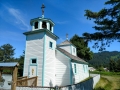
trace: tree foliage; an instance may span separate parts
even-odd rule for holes
[[[2,61],[6,62],[11,60],[11,58],[12,60],[15,53],[14,52],[15,50],[12,45],[8,44],[3,44],[5,45],[0,46],[0,61]]]
[[[116,61],[120,59],[120,52],[116,51],[108,52],[110,51],[104,51],[102,52],[94,53],[93,55],[93,59],[90,60],[89,63],[90,64],[95,67],[97,68],[101,66],[102,65],[104,67],[108,67],[109,69],[109,64],[110,60],[112,60]]]
[[[93,55],[92,50],[91,52],[89,47],[88,49],[88,45],[86,41],[83,40],[85,39],[83,39],[77,35],[74,35],[70,40],[77,48],[77,56],[83,59],[87,60],[91,60]]]
[[[115,40],[116,40],[120,41],[120,0],[109,0],[105,2],[105,5],[109,5],[109,8],[104,8],[97,12],[94,12],[90,10],[85,10],[85,17],[86,15],[87,19],[92,20],[90,19],[94,20],[95,25],[96,24],[93,28],[98,31],[94,32],[96,33],[85,33],[84,32],[83,37],[89,41],[93,40],[96,41],[93,47],[94,48],[99,48],[99,51],[105,50],[105,46],[108,46],[109,47],[111,43]],[[101,44],[100,46],[98,42],[101,42]]]
[[[23,53],[18,59],[19,65],[18,70],[19,76],[23,76],[23,73],[24,63],[25,51],[23,51]]]

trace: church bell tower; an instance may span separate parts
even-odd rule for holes
[[[26,35],[26,43],[25,54],[24,65],[23,76],[34,77],[34,76],[38,76],[38,80],[37,85],[40,86],[50,86],[50,84],[51,82],[54,87],[55,83],[55,79],[54,81],[55,75],[55,56],[56,42],[58,38],[59,37],[54,34],[54,22],[50,19],[44,17],[44,10],[45,6],[43,4],[41,8],[42,10],[42,17],[35,18],[30,20],[30,24],[32,28],[32,30],[24,33],[22,34]]]

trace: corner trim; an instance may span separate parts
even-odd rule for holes
[[[69,61],[70,69],[70,83],[72,86],[72,79],[73,81],[72,76],[72,66],[71,59],[69,60],[70,62]]]
[[[43,60],[42,73],[42,86],[44,86],[44,78],[45,70],[45,66],[46,54],[45,56],[46,52],[46,46],[45,48],[46,42],[46,32],[44,32],[44,37],[43,50]]]
[[[23,73],[23,77],[25,74],[25,68],[26,70],[25,65],[26,57],[27,45],[27,36],[26,34],[26,38],[25,51],[24,60]],[[27,73],[28,73],[28,72],[27,71]],[[27,76],[28,76],[28,75],[27,74]]]

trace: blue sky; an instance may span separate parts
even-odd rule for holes
[[[31,30],[30,21],[30,19],[41,17],[41,6],[44,2],[45,7],[46,5],[45,12],[45,18],[49,18],[53,20],[55,24],[54,28],[54,32],[58,37],[59,35],[59,39],[57,42],[58,44],[63,41],[66,40],[66,34],[67,32],[69,36],[68,37],[69,39],[74,35],[76,34],[80,36],[85,32],[87,32],[91,33],[96,31],[91,27],[95,25],[94,24],[93,21],[87,20],[85,16],[84,18],[85,11],[84,10],[88,9],[93,11],[97,11],[105,7],[103,3],[107,0],[0,0],[0,46],[7,43],[11,44],[15,49],[16,47],[15,53],[15,57],[19,57],[25,49],[25,37],[22,32],[26,32]],[[115,50],[120,51],[119,44],[120,46],[120,43],[116,42],[113,42],[109,48],[106,48],[107,51],[113,51]],[[97,52],[99,51],[92,48],[91,48],[94,43],[90,41],[89,46],[93,52]]]

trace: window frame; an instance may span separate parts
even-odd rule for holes
[[[77,74],[77,66],[74,62],[74,74]]]
[[[52,49],[53,49],[53,42],[50,41],[49,44],[49,48]]]
[[[37,65],[37,58],[31,58],[30,61],[30,65]],[[36,63],[33,63],[32,60],[36,60]]]

